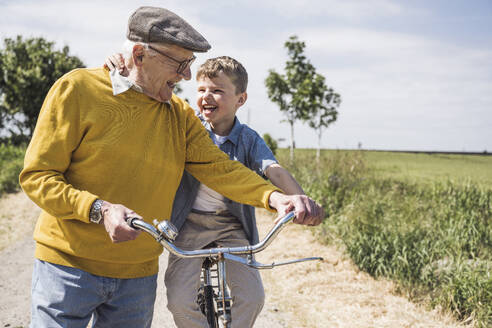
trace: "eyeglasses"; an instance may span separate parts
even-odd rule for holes
[[[190,58],[183,61],[180,61],[158,50],[150,46],[147,47],[155,51],[161,55],[166,57],[179,64],[178,68],[177,69],[177,73],[182,76],[184,72],[192,65],[196,58],[194,55]]]

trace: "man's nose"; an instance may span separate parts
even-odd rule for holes
[[[187,68],[181,73],[180,74],[183,78],[185,80],[190,80],[192,76],[191,69],[189,66],[188,68]]]

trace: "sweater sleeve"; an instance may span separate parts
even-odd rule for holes
[[[275,191],[283,192],[282,191],[266,181],[238,161],[233,161],[215,145],[209,137],[206,130],[190,108],[187,112],[186,137],[186,158],[185,169],[202,183],[230,199],[240,203],[247,204],[253,206],[266,208],[267,210],[274,211],[269,205],[269,198],[271,193]]]
[[[81,141],[83,136],[81,129],[78,91],[69,73],[57,81],[49,91],[42,106],[34,133],[25,155],[24,166],[19,178],[20,184],[25,193],[41,208],[53,216],[63,219],[77,219],[85,222],[89,222],[88,218],[91,205],[97,197],[89,192],[76,189],[67,181],[64,174],[71,164],[71,155]]]

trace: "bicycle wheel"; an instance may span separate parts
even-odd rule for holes
[[[218,321],[218,317],[216,312],[215,301],[215,295],[212,280],[212,273],[213,261],[207,257],[202,264],[201,285],[198,294],[197,300],[200,307],[201,312],[205,315],[208,324],[210,328],[219,328]]]
[[[215,309],[213,287],[211,286],[204,286],[204,308],[208,323],[210,328],[218,328],[218,320]]]

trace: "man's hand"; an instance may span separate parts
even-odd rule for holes
[[[133,211],[120,204],[112,204],[108,202],[104,201],[101,208],[103,216],[103,223],[107,232],[113,243],[117,243],[126,241],[133,240],[139,235],[141,231],[136,229],[131,228],[126,222],[126,218],[131,217],[135,217],[141,219],[143,218],[138,215]]]
[[[321,224],[325,214],[323,208],[310,198],[304,195],[286,195],[279,192],[274,192],[270,196],[269,203],[271,207],[276,209],[279,215],[282,216],[291,211],[295,212],[296,217],[294,220],[295,223],[312,226]]]

